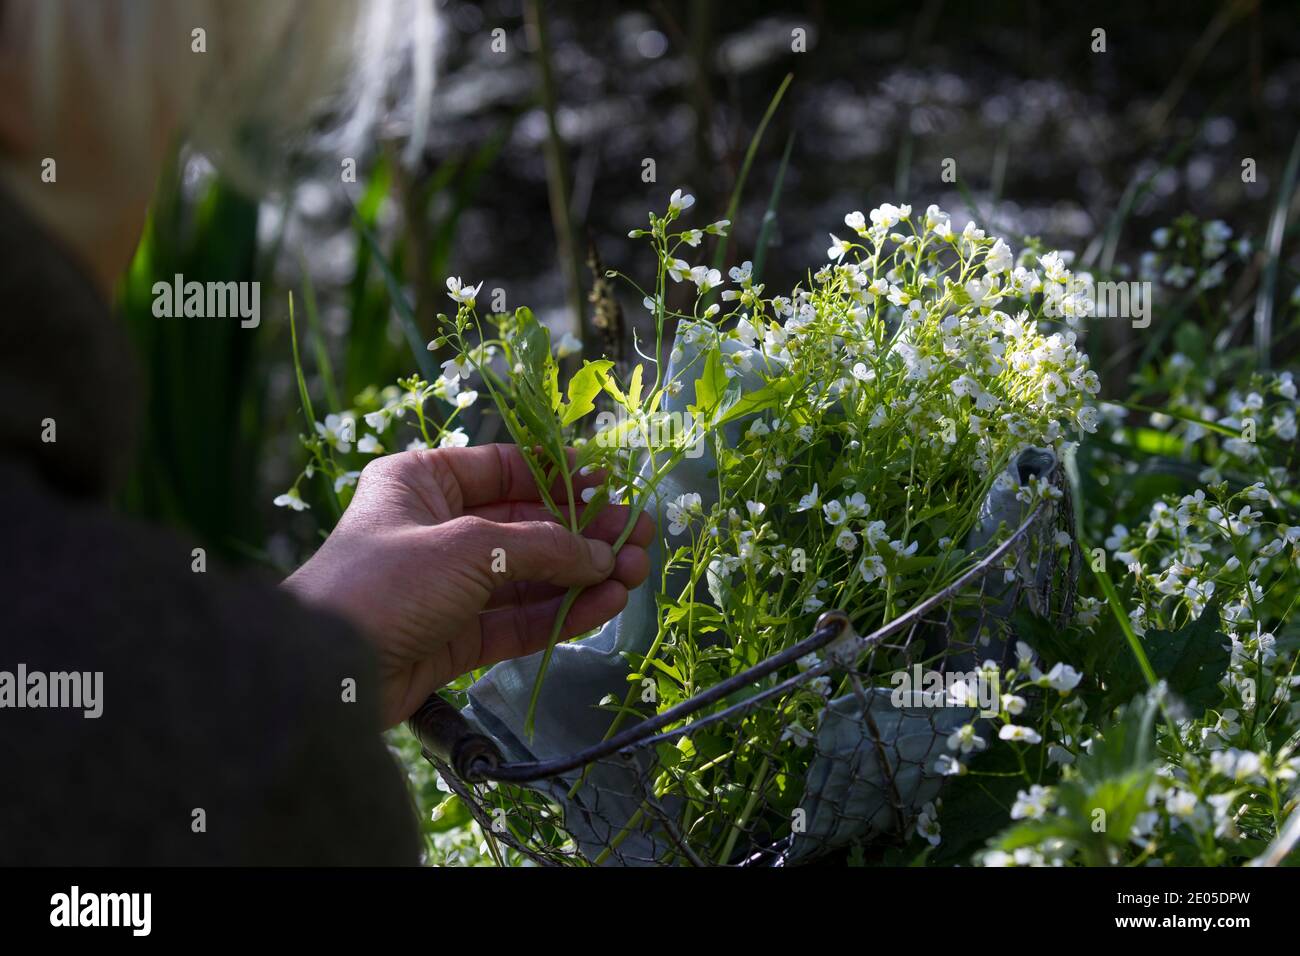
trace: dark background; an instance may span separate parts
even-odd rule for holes
[[[334,156],[261,203],[242,197],[185,150],[160,188],[151,230],[124,285],[123,303],[150,371],[151,394],[139,466],[124,502],[135,512],[183,526],[228,557],[286,569],[301,559],[333,520],[327,496],[311,497],[313,511],[297,515],[269,507],[306,460],[296,437],[304,430],[289,341],[287,295],[294,292],[306,374],[319,419],[329,407],[348,408],[367,385],[386,385],[430,357],[409,348],[383,276],[354,225],[354,208],[402,277],[422,336],[432,338],[448,274],[504,290],[507,308],[528,304],[559,332],[569,327],[577,305],[587,323],[588,240],[607,265],[644,278],[653,268],[646,249],[625,237],[679,185],[698,197],[689,221],[700,226],[725,214],[754,133],[787,73],[794,77],[756,147],[725,256],[728,265],[761,254],[768,291],[791,286],[824,259],[830,231],[844,235],[843,214],[887,202],[941,205],[959,227],[972,216],[1020,250],[1027,235],[1078,254],[1077,265],[1131,275],[1154,230],[1186,212],[1222,220],[1261,247],[1270,216],[1293,201],[1283,173],[1300,125],[1300,5],[1290,2],[1213,2],[1109,4],[916,2],[906,3],[613,2],[540,4],[541,39],[521,0],[441,6],[439,80],[426,154],[415,170],[404,170],[381,141],[362,161],[359,184],[340,186]],[[149,314],[148,284],[179,270],[194,278],[263,280],[263,322],[259,330],[160,323]],[[1117,323],[1086,340],[1109,396],[1124,396],[1148,338]],[[1277,255],[1276,299],[1285,304],[1299,278],[1294,225]],[[1248,307],[1264,257],[1246,256],[1239,307]],[[620,292],[629,327],[640,321],[639,294]],[[957,183],[939,177],[946,157],[956,161]],[[1257,181],[1242,183],[1241,163],[1257,162]],[[795,29],[806,30],[806,52],[791,51]],[[1105,29],[1106,52],[1092,52],[1095,28]],[[646,158],[656,161],[656,182],[641,179]],[[707,242],[693,262],[711,262],[716,250]],[[505,31],[505,53],[491,48],[497,28]],[[386,132],[406,133],[400,109]],[[1279,334],[1280,368],[1293,353]]]

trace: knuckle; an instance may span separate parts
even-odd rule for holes
[[[359,486],[368,486],[381,481],[387,467],[385,458],[378,458],[367,462],[362,469],[359,481]]]
[[[467,542],[472,541],[480,541],[488,537],[490,530],[495,527],[495,523],[478,515],[465,515],[452,520],[448,526],[455,529],[457,535]]]
[[[373,486],[388,483],[400,475],[404,466],[400,459],[404,458],[409,453],[400,453],[376,458],[366,463],[362,469],[358,485]]]
[[[549,553],[554,554],[557,560],[569,562],[579,559],[581,555],[579,550],[577,537],[557,523],[540,521],[532,523],[535,527],[540,540],[544,545]]]
[[[445,540],[448,547],[439,552],[444,558],[449,551],[463,559],[466,566],[485,573],[492,560],[492,549],[503,545],[500,533],[500,526],[491,521],[475,515],[467,515],[456,518],[438,528],[447,535]]]

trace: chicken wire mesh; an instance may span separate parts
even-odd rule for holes
[[[1005,667],[1018,640],[1017,615],[1027,612],[1061,626],[1072,617],[1080,560],[1068,487],[1054,466],[1048,493],[1016,528],[988,545],[987,554],[951,584],[865,636],[855,633],[851,614],[838,610],[823,614],[810,636],[757,664],[601,742],[558,759],[507,762],[496,742],[476,728],[443,696],[434,694],[408,723],[428,759],[488,835],[534,863],[544,865],[605,865],[778,866],[803,864],[846,853],[855,845],[900,845],[909,839],[926,804],[939,796],[946,778],[934,767],[956,728],[985,719],[974,707],[955,704],[948,694],[899,696],[893,676],[919,665],[943,678],[993,660]]]

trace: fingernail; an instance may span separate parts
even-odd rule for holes
[[[588,547],[592,564],[594,568],[607,574],[613,569],[615,558],[612,547],[602,540],[585,538]]]

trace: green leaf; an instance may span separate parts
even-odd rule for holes
[[[534,438],[547,443],[548,449],[554,451],[552,439],[559,439],[559,425],[553,415],[562,406],[558,385],[558,369],[551,353],[549,332],[526,307],[516,310],[516,332],[511,341],[512,353],[521,372],[515,378],[517,401],[515,412],[534,434]]]
[[[1219,619],[1218,602],[1214,601],[1206,607],[1198,618],[1176,631],[1151,630],[1141,639],[1155,673],[1193,710],[1192,716],[1197,717],[1223,697],[1218,688],[1230,663],[1229,639],[1218,630]],[[1114,694],[1122,700],[1142,686],[1143,677],[1130,657],[1122,657],[1117,660],[1110,682]]]
[[[768,384],[755,391],[739,395],[739,385],[736,381],[737,394],[733,398],[728,397],[722,404],[723,411],[717,418],[714,424],[720,426],[749,415],[757,413],[778,405],[783,398],[787,396],[788,384],[780,386],[775,383]]]
[[[1027,786],[1018,771],[1019,767],[1015,750],[1010,747],[994,747],[970,763],[974,772],[953,779],[943,796],[943,840],[936,855],[939,864],[965,863],[975,850],[1006,828],[1010,810],[1018,790]],[[1055,779],[1049,777],[1042,782],[1050,785]]]
[[[732,588],[730,580],[730,575],[720,568],[711,563],[706,570],[707,589],[719,608],[726,608]]]
[[[629,407],[639,408],[641,403],[641,397],[643,385],[643,365],[637,364],[632,375],[628,391],[628,401]]]
[[[1087,865],[1108,865],[1125,844],[1138,815],[1146,809],[1146,796],[1154,776],[1155,721],[1160,708],[1157,694],[1150,690],[1128,704],[1119,720],[1106,727],[1100,739],[1094,740],[1089,752],[1081,756],[1076,765],[1077,775],[1057,785],[1057,804],[1062,812],[1012,826],[991,844],[1007,851],[1038,844],[1048,839],[1059,839],[1079,849]]]
[[[609,370],[615,364],[607,359],[586,363],[571,379],[567,388],[568,403],[563,412],[560,425],[567,426],[585,416],[595,408],[594,400],[601,391]],[[639,391],[639,379],[640,367],[638,365],[636,383]]]
[[[619,387],[613,376],[607,376],[602,383],[604,390],[622,406],[627,407],[628,403],[628,396]]]
[[[1151,763],[1155,740],[1155,721],[1160,709],[1157,693],[1151,689],[1128,703],[1119,719],[1104,729],[1100,739],[1094,741],[1087,753],[1081,755],[1076,765],[1079,778],[1095,785],[1110,778],[1119,777],[1145,768]]]
[[[704,417],[711,417],[722,401],[722,397],[728,386],[729,381],[725,373],[724,361],[718,348],[709,352],[701,375],[696,381],[694,387],[695,403],[691,409]]]

